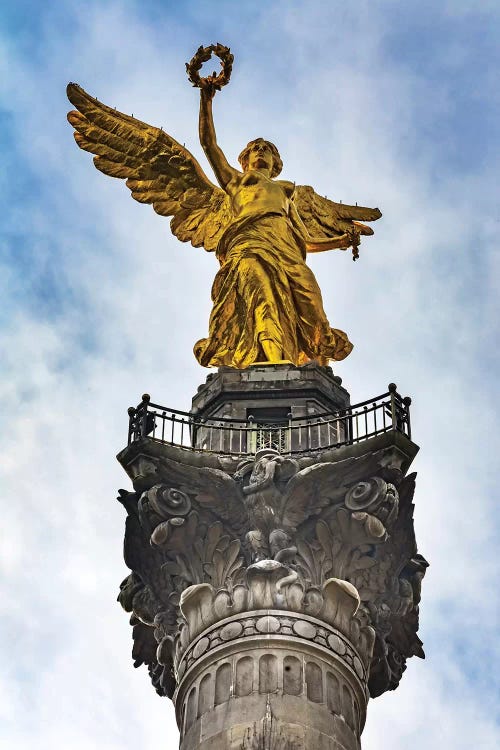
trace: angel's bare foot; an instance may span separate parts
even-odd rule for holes
[[[268,361],[273,362],[281,361],[283,357],[282,349],[273,341],[269,339],[261,339],[260,342],[265,356]]]

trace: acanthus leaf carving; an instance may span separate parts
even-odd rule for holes
[[[418,625],[418,607],[421,582],[429,563],[418,554],[413,525],[413,498],[416,474],[410,474],[399,485],[399,514],[393,525],[389,541],[392,553],[385,558],[391,562],[386,571],[386,578],[378,596],[369,605],[369,610],[377,635],[370,674],[369,685],[370,694],[374,697],[397,687],[406,666],[406,659],[414,655],[424,659],[423,645],[417,635]]]
[[[316,536],[314,542],[301,541],[298,546],[298,564],[307,580],[320,587],[329,576],[350,581],[357,588],[357,573],[375,565],[374,551],[375,545],[381,544],[386,538],[385,527],[378,519],[363,512],[351,512],[341,507],[335,510],[328,520],[319,520],[315,526]]]

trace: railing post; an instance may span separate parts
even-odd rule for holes
[[[407,434],[409,439],[411,439],[411,431],[410,410],[410,406],[412,401],[410,397],[406,396],[408,397],[404,397],[403,402],[405,406],[405,418],[407,426]]]
[[[189,428],[191,444],[192,448],[196,449],[198,445],[198,434],[200,430],[203,439],[203,417],[196,419],[197,418],[190,413],[189,422]]]
[[[136,415],[137,411],[135,407],[132,406],[128,408],[127,412],[129,416],[128,440],[128,446],[135,440],[136,420]]]
[[[390,396],[390,406],[392,426],[392,430],[397,430],[397,412],[396,401],[397,385],[393,383],[388,384],[388,389]]]
[[[354,443],[354,435],[353,418],[352,413],[353,415],[351,404],[347,409],[346,408],[344,423],[345,437],[344,441],[346,445],[350,445]]]
[[[255,448],[256,448],[257,439],[257,435],[253,428],[253,423],[254,419],[253,415],[248,415],[247,421],[251,428],[247,429],[247,439],[246,452],[251,453],[253,449],[254,435],[255,437]],[[254,454],[257,451],[253,450]]]
[[[145,438],[148,432],[147,427],[148,405],[151,399],[149,394],[145,393],[142,397],[142,412],[141,416],[140,437]]]

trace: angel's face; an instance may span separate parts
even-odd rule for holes
[[[251,146],[248,155],[248,164],[247,169],[254,169],[258,170],[267,169],[271,171],[273,167],[273,154],[269,145],[263,140],[259,140]]]

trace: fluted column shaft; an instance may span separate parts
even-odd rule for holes
[[[356,650],[340,632],[318,619],[279,610],[259,610],[226,619],[203,631],[191,645],[180,666],[183,673],[175,697],[177,716],[181,734],[181,750],[260,750],[300,750],[307,748],[322,750],[354,750],[359,748],[359,739],[365,720],[368,694],[366,671]]]

